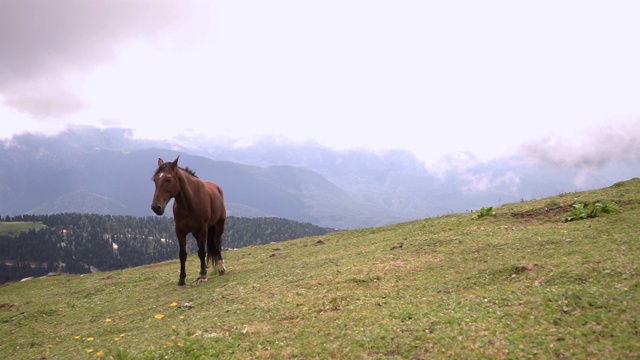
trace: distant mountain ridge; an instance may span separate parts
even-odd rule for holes
[[[88,213],[99,214],[122,215],[127,214],[127,207],[110,199],[110,198],[83,190],[66,194],[59,197],[50,202],[47,202],[25,213],[28,214],[45,214],[68,213]]]
[[[71,129],[57,137],[26,135],[15,137],[0,149],[0,214],[10,215],[25,214],[48,214],[66,212],[88,212],[102,214],[147,216],[152,214],[149,207],[153,191],[152,175],[158,156],[170,161],[180,155],[180,164],[194,169],[200,178],[216,182],[223,188],[230,215],[240,217],[268,216],[285,218],[332,228],[350,228],[377,225],[399,221],[400,217],[382,218],[383,209],[376,209],[362,203],[322,176],[311,170],[284,165],[265,167],[239,164],[229,161],[219,161],[178,151],[149,147],[154,144],[129,140],[119,131],[102,131],[90,128]]]
[[[444,167],[428,170],[410,153],[400,150],[375,153],[363,150],[333,150],[314,143],[291,143],[270,139],[239,146],[223,139],[180,138],[168,141],[135,140],[128,129],[100,129],[75,126],[53,138],[28,134],[15,136],[0,147],[0,214],[7,215],[70,212],[90,212],[119,215],[148,216],[153,187],[150,179],[159,156],[168,161],[180,156],[180,164],[194,169],[201,178],[216,182],[223,188],[230,215],[241,217],[274,216],[334,228],[355,228],[381,225],[455,212],[461,212],[523,200],[554,195],[560,193],[607,186],[615,182],[639,176],[640,159],[614,163],[595,168],[561,168],[532,162],[516,156],[487,162],[481,162],[468,153],[443,159]],[[581,188],[575,184],[577,180],[584,184]]]

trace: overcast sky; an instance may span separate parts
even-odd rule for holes
[[[405,148],[427,162],[435,162],[446,154],[468,151],[484,159],[522,151],[546,161],[562,163],[561,151],[573,153],[587,145],[604,149],[586,151],[606,160],[608,150],[620,157],[640,157],[640,1],[414,1],[392,0],[253,1],[29,0],[0,0],[0,139],[24,132],[56,133],[69,124],[132,128],[136,137],[162,139],[177,135],[228,136],[250,142],[261,135],[274,135],[298,141],[313,140],[332,147]]]

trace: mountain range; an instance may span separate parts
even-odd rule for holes
[[[483,207],[604,186],[637,176],[640,160],[635,158],[594,166],[561,166],[532,160],[520,155],[483,162],[468,154],[456,154],[444,159],[437,168],[427,167],[411,154],[402,150],[375,152],[364,150],[336,150],[313,143],[293,143],[274,138],[266,138],[251,144],[239,144],[227,139],[183,138],[165,141],[142,140],[133,138],[130,130],[113,128],[103,130],[91,127],[72,127],[57,136],[23,134],[4,141],[0,150],[0,215],[45,214],[73,212],[141,216],[153,215],[149,207],[154,188],[151,178],[159,157],[168,162],[180,156],[179,165],[195,170],[200,178],[216,182],[223,188],[229,214],[238,217],[280,217],[338,229],[358,228],[388,224],[449,213],[476,210]]]

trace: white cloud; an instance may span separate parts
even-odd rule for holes
[[[27,0],[0,1],[0,95],[0,114],[20,114],[24,126],[0,127],[0,138],[51,124],[93,124],[101,127],[115,124],[133,129],[134,136],[161,139],[183,134],[232,137],[245,142],[264,135],[281,136],[298,141],[313,140],[336,148],[408,149],[432,167],[448,153],[471,153],[480,161],[515,153],[523,142],[529,143],[527,151],[542,154],[545,146],[561,150],[553,141],[534,143],[538,138],[560,139],[583,135],[584,129],[607,123],[620,116],[640,117],[640,55],[635,44],[640,25],[635,16],[639,9],[636,3],[615,2],[602,6],[595,3],[542,1],[531,3],[492,0],[483,2],[363,1],[161,1],[157,2],[106,0],[50,0],[44,3]],[[548,156],[546,161],[562,162]]]
[[[485,192],[491,190],[495,190],[516,192],[518,184],[520,184],[521,180],[519,176],[513,171],[508,171],[500,175],[496,175],[492,172],[480,173],[474,173],[470,172],[464,173],[460,176],[469,183],[463,188],[464,191],[473,192]]]
[[[181,19],[188,7],[172,1],[159,1],[152,3],[141,0],[120,1],[100,0],[91,1],[63,0],[35,1],[31,0],[9,0],[0,2],[0,44],[4,50],[0,60],[0,91],[5,99],[3,105],[24,111],[36,117],[53,117],[77,111],[85,101],[68,82],[68,75],[90,71],[95,65],[113,60],[114,50],[120,42],[139,37],[152,37],[169,28]]]
[[[549,137],[528,143],[523,146],[523,152],[528,158],[538,162],[563,167],[586,168],[597,168],[613,162],[634,161],[640,160],[640,120],[617,121],[580,132],[576,137]]]

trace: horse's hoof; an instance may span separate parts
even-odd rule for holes
[[[177,290],[184,290],[185,286],[183,285],[177,285]]]
[[[209,279],[205,276],[206,277],[203,277],[202,276],[198,278],[198,283],[203,282],[207,282],[208,280]]]
[[[225,275],[226,273],[226,269],[221,269],[223,270],[219,270],[218,273],[220,275]]]

